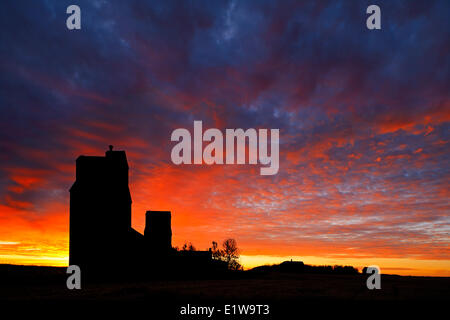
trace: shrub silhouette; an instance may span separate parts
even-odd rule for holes
[[[194,245],[190,242],[189,243],[189,244],[185,242],[181,250],[182,251],[196,251],[196,249]]]
[[[289,261],[285,261],[280,264],[273,265],[269,265],[256,267],[251,270],[261,272],[269,272],[276,271],[274,272],[297,273],[323,274],[358,274],[358,270],[351,266],[342,266],[338,265],[332,266],[319,266],[307,265],[300,261]]]
[[[223,261],[227,263],[228,269],[233,270],[243,270],[242,266],[239,262],[239,250],[237,246],[237,243],[235,239],[230,238],[223,241],[222,245],[222,249],[219,249],[216,241],[213,241],[211,250],[212,252],[212,256],[214,259]]]

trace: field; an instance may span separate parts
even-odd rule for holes
[[[306,308],[311,308],[321,313],[328,313],[355,307],[379,310],[380,306],[400,306],[399,312],[410,311],[416,307],[430,304],[443,305],[450,300],[450,278],[426,277],[408,277],[382,274],[380,290],[367,290],[365,275],[303,274],[272,272],[260,273],[246,272],[224,275],[217,279],[188,279],[166,280],[150,279],[143,281],[107,281],[84,284],[81,290],[68,290],[65,283],[66,279],[65,268],[12,266],[8,265],[0,265],[1,288],[0,293],[0,302],[10,303],[50,305],[56,303],[76,305],[95,304],[110,304],[114,306],[140,304],[153,312],[166,314],[165,318],[180,317],[179,312],[183,306],[215,306],[217,310],[227,304],[268,304],[272,313],[264,318],[270,318],[278,314],[295,314]]]

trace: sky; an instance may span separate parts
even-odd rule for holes
[[[128,153],[132,199],[132,226],[143,233],[146,210],[171,210],[173,244],[180,247],[190,241],[196,248],[206,250],[213,241],[236,238],[245,268],[293,259],[315,264],[379,265],[382,273],[413,275],[450,276],[450,178],[449,1],[194,1],[3,1],[0,8],[0,264],[68,265],[69,189],[75,178],[75,159],[80,155],[103,155],[109,144]],[[257,165],[174,165],[171,160],[171,132],[179,127],[192,131],[194,120],[203,120],[203,128],[268,128],[280,129],[280,171],[274,176],[261,176]],[[366,29],[366,7],[375,3],[381,7],[381,30]],[[81,30],[66,29],[66,8],[73,3],[81,7]]]

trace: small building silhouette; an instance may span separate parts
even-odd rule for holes
[[[193,270],[217,268],[223,268],[220,262],[212,259],[211,251],[176,251],[172,247],[171,211],[147,211],[144,236],[131,227],[131,208],[132,200],[128,182],[129,168],[125,151],[115,151],[111,145],[104,156],[79,156],[76,161],[76,179],[70,190],[70,222],[69,265],[79,265],[81,270],[92,274],[105,272],[105,268],[124,271],[147,270],[158,265],[166,270],[171,267],[182,265],[185,270]]]
[[[146,224],[144,234],[148,248],[153,252],[164,254],[168,253],[172,247],[171,215],[171,212],[167,211],[146,211]]]

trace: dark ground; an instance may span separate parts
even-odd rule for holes
[[[318,314],[353,313],[361,315],[385,312],[393,307],[401,315],[414,312],[415,308],[447,308],[450,298],[450,278],[426,277],[411,277],[388,275],[381,275],[381,290],[367,290],[366,285],[367,275],[305,274],[270,272],[259,273],[249,271],[223,275],[216,279],[184,279],[168,280],[148,279],[144,281],[113,281],[84,284],[81,290],[67,290],[65,268],[0,265],[0,303],[5,306],[28,305],[51,306],[56,305],[80,306],[80,308],[70,308],[75,311],[81,311],[83,306],[105,308],[110,311],[117,307],[133,305],[144,308],[149,316],[145,319],[154,319],[149,315],[164,314],[159,319],[207,319],[207,315],[192,317],[179,315],[181,306],[191,305],[200,306],[213,306],[223,310],[225,304],[268,304],[270,308],[270,316],[227,316],[217,313],[211,318],[238,319],[253,319],[292,318],[296,319],[307,310]]]

